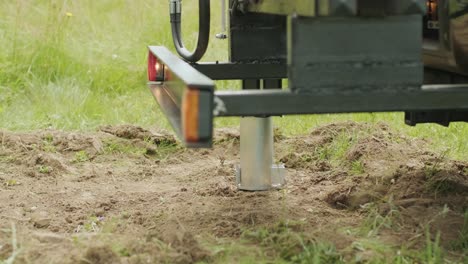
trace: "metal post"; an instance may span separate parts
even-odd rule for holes
[[[272,119],[271,117],[246,117],[241,119],[240,130],[240,145],[241,161],[240,166],[236,167],[236,172],[238,188],[242,190],[253,191],[260,191],[281,188],[285,183],[285,170],[284,165],[276,165],[273,163],[274,145],[274,137]],[[260,89],[260,80],[243,80],[243,89]],[[273,88],[273,86],[281,85],[281,82],[275,81],[271,82],[263,81],[264,88]]]

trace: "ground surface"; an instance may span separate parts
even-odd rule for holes
[[[236,191],[233,167],[239,160],[239,136],[236,130],[218,130],[213,150],[187,150],[178,146],[169,133],[149,131],[133,126],[103,127],[96,133],[75,133],[43,130],[32,133],[0,132],[0,262],[23,263],[143,263],[238,262],[245,263],[268,262],[328,263],[342,261],[407,262],[467,261],[468,215],[468,162],[447,160],[443,153],[434,154],[426,149],[426,142],[399,135],[383,124],[376,125],[348,122],[324,126],[304,136],[286,138],[276,131],[276,158],[287,165],[288,171],[288,185],[284,190],[253,193]]]

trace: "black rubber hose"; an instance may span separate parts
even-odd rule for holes
[[[209,41],[210,29],[210,0],[199,0],[199,31],[197,45],[194,51],[190,52],[185,46],[182,39],[181,20],[181,0],[171,0],[171,24],[173,41],[176,49],[180,56],[184,59],[189,62],[196,62],[200,60],[204,55],[207,49]]]

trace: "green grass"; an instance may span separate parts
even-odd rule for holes
[[[85,162],[90,160],[90,158],[88,152],[84,150],[83,150],[75,153],[73,160],[73,162],[80,163]]]
[[[351,162],[351,170],[350,170],[352,174],[359,175],[364,173],[365,171],[365,167],[363,163],[361,161],[357,160]]]
[[[108,140],[104,142],[104,153],[109,154],[128,154],[141,155],[145,153],[145,149],[141,147],[134,146],[133,144],[129,144],[128,142],[120,142],[116,140]]]
[[[294,229],[300,228],[301,223],[280,222],[275,226],[245,230],[239,240],[235,243],[223,241],[222,239],[215,239],[214,246],[209,243],[207,246],[213,254],[213,263],[300,263],[298,264],[307,263],[313,264],[328,263],[344,263],[341,255],[336,249],[333,244],[323,241],[319,241],[306,237],[300,231]]]
[[[378,205],[374,203],[368,204],[366,208],[364,208],[366,212],[366,218],[362,225],[359,229],[357,233],[365,238],[372,238],[378,236],[380,232],[384,229],[392,229],[397,230],[399,226],[398,221],[400,216],[400,212],[396,206],[392,205],[392,201],[390,199],[386,202],[390,205],[390,210],[383,214],[379,212]]]
[[[52,168],[48,166],[42,165],[41,164],[38,168],[38,172],[42,174],[48,174],[52,172]]]
[[[437,233],[435,238],[432,242],[431,236],[428,229],[427,228],[426,235],[426,246],[424,250],[424,254],[421,255],[422,260],[423,262],[433,264],[440,263],[444,262],[444,252],[441,247],[440,244],[440,233]]]
[[[392,255],[397,255],[394,248],[390,246],[383,243],[377,239],[373,238],[362,238],[353,242],[351,246],[355,253],[353,261],[357,263],[394,263],[387,258]]]
[[[462,229],[459,233],[459,238],[455,241],[453,241],[452,245],[455,250],[463,250],[464,254],[466,255],[467,261],[468,259],[468,210],[466,210],[464,214],[464,223]]]
[[[119,154],[134,155],[139,156],[144,155],[148,157],[152,157],[161,160],[165,160],[172,154],[176,152],[181,150],[181,147],[179,145],[169,142],[164,142],[156,146],[152,144],[148,141],[145,146],[137,146],[131,143],[124,141],[113,139],[109,139],[104,141],[104,154]],[[74,161],[77,162],[84,162],[90,160],[88,153],[81,151],[76,153],[75,152]]]
[[[42,145],[42,149],[43,151],[52,153],[56,152],[56,148],[53,144],[53,139],[52,135],[47,135],[43,140]]]
[[[1,1],[0,6],[0,43],[3,47],[0,54],[0,126],[12,130],[28,130],[42,128],[75,129],[84,130],[93,129],[101,124],[134,123],[149,126],[153,123],[166,128],[167,124],[145,87],[145,73],[146,45],[153,44],[169,45],[169,38],[167,29],[161,26],[168,17],[155,15],[154,11],[166,9],[162,3],[151,1],[140,1],[136,4],[126,1],[63,1],[43,0],[33,4],[25,1]]]

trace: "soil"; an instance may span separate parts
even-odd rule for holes
[[[14,263],[155,263],[165,261],[173,263],[188,263],[213,260],[215,255],[205,242],[221,239],[237,241],[246,230],[273,227],[284,221],[300,222],[300,232],[306,236],[330,241],[343,255],[354,258],[358,253],[352,246],[357,237],[356,233],[343,230],[360,230],[372,213],[393,219],[392,226],[378,231],[378,238],[393,245],[407,244],[410,240],[410,247],[423,247],[426,239],[422,234],[427,226],[434,235],[440,230],[441,245],[454,255],[461,254],[450,247],[459,237],[464,224],[463,214],[468,208],[468,162],[452,160],[428,150],[426,141],[400,135],[384,124],[344,122],[321,127],[304,136],[286,137],[276,131],[276,158],[286,164],[288,176],[286,189],[263,192],[239,192],[235,184],[234,167],[239,161],[239,134],[237,130],[217,129],[214,149],[189,150],[179,146],[171,134],[164,131],[152,131],[129,125],[103,127],[92,133],[77,133],[49,130],[26,133],[0,132],[0,260],[9,258],[13,252],[19,252]],[[323,153],[340,147],[338,141],[348,147],[327,155]],[[361,252],[365,261],[367,252]]]

